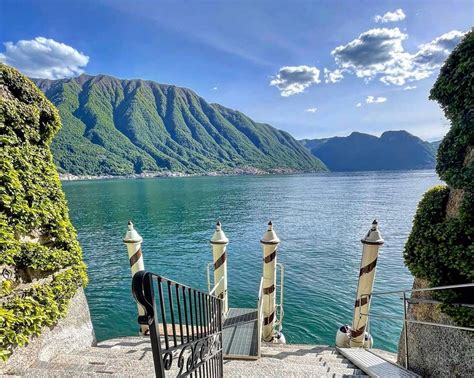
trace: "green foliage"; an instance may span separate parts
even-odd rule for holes
[[[474,158],[470,155],[474,146],[474,127],[472,110],[474,105],[474,58],[472,54],[474,50],[474,31],[470,31],[453,51],[441,70],[440,75],[431,92],[431,99],[435,99],[441,104],[446,116],[451,122],[451,129],[441,143],[438,152],[437,170],[441,178],[447,182],[448,186],[436,187],[427,192],[418,206],[411,233],[406,244],[404,254],[406,264],[415,277],[426,279],[433,286],[470,283],[474,281]],[[451,303],[474,303],[474,290],[469,289],[435,292],[432,296],[444,302],[443,311],[460,324],[474,327],[474,309],[457,307]],[[454,199],[450,206],[459,201],[456,213],[452,208],[449,218],[447,214],[447,206],[451,197]]]
[[[315,158],[288,134],[265,124],[256,123],[242,113],[214,104],[209,104],[190,90],[141,80],[120,80],[106,76],[90,76],[82,75],[78,78],[62,80],[36,80],[36,83],[59,109],[64,126],[52,144],[55,161],[60,171],[80,175],[120,175],[155,171],[177,171],[189,173],[203,173],[207,171],[223,171],[239,167],[253,167],[265,170],[289,169],[300,171],[317,171],[325,169],[324,164]]]
[[[453,51],[444,64],[437,80],[430,93],[430,99],[438,101],[447,117],[451,122],[451,129],[441,143],[439,148],[437,166],[437,171],[441,178],[454,188],[461,188],[468,187],[474,191],[474,160],[465,166],[464,161],[467,149],[474,144],[474,38],[474,28],[466,34],[462,41]]]
[[[13,277],[23,277],[23,281],[53,274],[52,282],[45,284],[35,284],[26,293],[19,284],[11,279],[2,280],[0,297],[2,305],[0,309],[0,358],[6,359],[15,347],[25,345],[31,335],[38,335],[42,326],[51,326],[66,312],[68,302],[80,285],[85,285],[87,280],[80,247],[76,239],[76,233],[69,219],[67,206],[50,150],[51,141],[61,126],[57,110],[35,86],[31,81],[8,66],[0,65],[0,265],[6,265],[15,271]]]

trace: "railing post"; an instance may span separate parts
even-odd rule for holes
[[[221,227],[221,224],[218,220],[215,231],[210,241],[212,247],[214,267],[214,280],[215,284],[219,283],[215,291],[215,295],[223,300],[222,307],[223,314],[227,314],[228,310],[227,276],[227,254],[226,249],[229,241]]]
[[[374,220],[371,228],[365,237],[361,240],[363,247],[356,298],[354,309],[350,340],[350,347],[363,347],[365,339],[365,332],[368,321],[370,306],[370,298],[372,293],[376,269],[376,265],[380,246],[385,243],[378,229],[378,225],[376,220]]]
[[[404,316],[404,337],[405,357],[405,368],[409,370],[408,351],[408,332],[407,325],[408,327],[407,316],[407,305],[406,294],[407,293],[403,292],[403,296]]]
[[[263,326],[262,337],[264,341],[272,341],[274,336],[274,329],[276,305],[275,291],[276,289],[276,272],[277,250],[280,240],[273,229],[271,220],[268,224],[268,228],[260,241],[263,248]]]
[[[142,238],[134,228],[133,224],[130,220],[128,223],[128,228],[123,241],[126,245],[127,249],[132,277],[139,271],[144,271],[144,265],[141,247],[141,244],[143,240]],[[144,335],[148,333],[148,325],[140,325],[140,329],[139,334]],[[140,306],[138,306],[138,310],[139,316],[144,316],[144,309]]]

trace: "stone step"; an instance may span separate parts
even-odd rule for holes
[[[97,346],[81,350],[73,350],[63,354],[55,356],[48,362],[37,362],[26,372],[25,376],[34,377],[76,377],[117,376],[125,377],[140,376],[141,378],[154,376],[154,369],[151,346],[149,339],[144,337],[127,337],[100,342]],[[340,354],[333,347],[323,346],[285,344],[287,345],[262,344],[262,358],[256,361],[230,360],[224,360],[224,373],[226,377],[351,377],[366,377],[366,375]],[[173,370],[169,376],[176,376],[177,372]],[[175,357],[173,365],[177,362]]]

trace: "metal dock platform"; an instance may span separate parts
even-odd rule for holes
[[[224,322],[223,327],[223,354],[225,359],[248,359],[255,360],[259,358],[258,347],[259,342],[258,321],[258,310],[250,308],[230,308],[227,317]]]
[[[390,377],[413,378],[421,377],[420,376],[400,366],[390,362],[384,359],[368,350],[361,348],[341,348],[337,347],[336,350],[342,355],[351,361],[352,363],[371,377]]]

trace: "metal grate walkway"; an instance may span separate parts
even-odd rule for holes
[[[377,355],[363,348],[336,348],[338,352],[351,361],[356,366],[371,377],[400,377],[407,378],[420,377],[420,376],[384,359]]]
[[[257,309],[235,308],[230,308],[227,317],[224,322],[223,327],[223,350],[224,358],[231,359],[258,359],[258,313]]]

